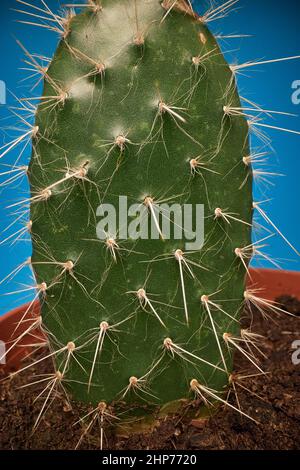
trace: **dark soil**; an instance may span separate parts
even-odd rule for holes
[[[209,450],[241,450],[246,449],[279,450],[300,450],[300,435],[299,431],[300,419],[300,365],[292,364],[293,342],[300,339],[300,301],[289,297],[283,297],[278,301],[298,319],[287,315],[277,316],[271,313],[273,320],[265,322],[258,313],[243,320],[245,326],[252,322],[253,331],[264,336],[262,347],[267,357],[261,361],[261,366],[268,374],[245,379],[236,385],[241,410],[259,422],[258,425],[227,407],[222,407],[209,420],[193,421],[176,417],[162,420],[154,431],[148,434],[137,434],[130,436],[117,436],[108,423],[104,424],[104,448],[121,450],[138,449],[172,450],[176,449]],[[31,381],[34,374],[44,374],[47,370],[47,365],[44,360],[32,371],[18,375],[12,380],[0,382],[0,449],[74,449],[83,433],[82,427],[78,424],[74,425],[89,409],[73,403],[71,408],[62,397],[53,402],[42,419],[37,430],[33,433],[33,425],[40,409],[40,403],[34,401],[39,389],[19,387]],[[95,426],[93,436],[83,438],[80,449],[99,449],[99,427]],[[246,375],[258,373],[254,370],[251,371],[242,356],[236,355],[235,362],[235,372]],[[230,403],[237,406],[235,394],[231,392]]]

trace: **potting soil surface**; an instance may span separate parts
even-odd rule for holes
[[[241,450],[248,449],[275,450],[300,449],[300,362],[300,356],[295,349],[300,338],[300,301],[289,297],[281,297],[276,300],[295,316],[279,315],[269,312],[269,321],[264,320],[259,312],[245,313],[242,325],[245,329],[252,323],[252,331],[263,336],[260,347],[265,356],[261,356],[260,366],[268,374],[262,375],[240,354],[235,354],[235,372],[241,376],[252,376],[236,382],[238,400],[232,391],[228,401],[258,422],[251,421],[227,406],[223,406],[207,420],[191,420],[185,417],[177,416],[162,419],[151,433],[129,435],[116,433],[112,422],[103,424],[103,448],[113,450],[143,449],[148,450]],[[63,397],[57,397],[44,414],[37,429],[33,433],[33,427],[43,402],[35,399],[42,389],[40,385],[20,388],[28,383],[38,379],[36,375],[48,373],[51,362],[44,361],[11,379],[0,382],[0,449],[46,449],[50,450],[74,449],[80,441],[79,449],[100,449],[100,430],[96,424],[91,433],[83,435],[84,429],[78,420],[92,409],[71,401],[71,407]],[[195,401],[191,406],[200,406]]]

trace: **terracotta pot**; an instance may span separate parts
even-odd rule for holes
[[[32,351],[30,344],[37,343],[42,337],[42,333],[35,329],[30,333],[23,336],[13,348],[9,350],[11,346],[30,326],[40,314],[40,309],[39,302],[32,303],[21,306],[0,317],[0,359],[2,358],[4,353],[8,351],[5,358],[0,361],[0,373],[8,374],[20,368],[21,361]],[[22,321],[19,326],[18,324],[24,315],[26,314],[24,321]]]
[[[248,287],[261,289],[260,295],[265,298],[272,300],[282,295],[289,295],[300,298],[300,272],[281,271],[268,269],[251,269],[248,281]],[[33,322],[40,313],[40,307],[38,302],[35,302],[25,316],[29,322],[22,323],[15,332],[16,326],[28,308],[28,304],[15,309],[0,318],[0,358],[3,354],[3,349],[8,350],[10,346],[30,325],[30,318]],[[11,351],[7,355],[5,364],[0,364],[0,372],[8,373],[18,369],[22,360],[30,353],[31,349],[30,344],[37,342],[38,331],[34,329],[34,337],[31,335],[25,335]],[[40,338],[44,337],[40,332]]]
[[[300,301],[300,272],[289,271],[268,269],[250,269],[250,279],[248,279],[248,287],[261,289],[260,296],[270,300],[273,300],[283,295],[287,295],[297,297]]]

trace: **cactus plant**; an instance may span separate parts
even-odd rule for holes
[[[56,356],[56,364],[74,398],[86,402],[111,402],[122,398],[128,402],[161,406],[191,396],[190,381],[196,379],[215,390],[223,391],[233,364],[223,334],[239,335],[239,318],[245,284],[245,268],[235,250],[251,244],[252,191],[250,178],[240,187],[251,168],[242,163],[249,156],[248,125],[244,116],[232,118],[223,111],[225,105],[240,106],[233,75],[208,27],[192,11],[187,2],[150,1],[134,2],[104,0],[101,5],[92,1],[91,7],[71,20],[46,74],[43,97],[36,113],[36,132],[29,174],[32,195],[31,212],[33,243],[33,264],[38,284],[44,292],[42,309],[43,323],[51,333],[49,340],[54,351],[69,345],[64,352]],[[118,233],[107,233],[107,239],[102,241],[96,238],[97,208],[100,204],[110,204],[116,208],[118,221],[122,210],[118,205],[118,196],[127,196],[129,202],[145,207],[141,217],[154,220],[159,235],[152,239],[120,240]],[[205,240],[203,248],[185,252],[184,240],[165,239],[155,210],[165,201],[172,203],[205,205]],[[217,299],[228,299],[225,305]]]
[[[68,15],[63,21],[54,18],[61,28],[61,40],[49,67],[41,69],[35,57],[30,56],[31,62],[44,77],[44,90],[35,114],[35,124],[27,135],[32,136],[33,148],[28,174],[31,188],[31,199],[18,201],[14,206],[30,206],[30,220],[25,228],[31,231],[33,243],[32,265],[37,279],[34,286],[41,303],[41,319],[33,324],[46,331],[55,370],[50,376],[50,392],[59,386],[75,400],[93,404],[102,416],[108,405],[113,405],[116,416],[121,412],[155,416],[159,410],[176,409],[196,395],[207,406],[218,401],[225,402],[222,397],[231,381],[233,351],[237,349],[262,372],[250,350],[256,339],[248,330],[242,330],[239,323],[243,305],[251,302],[263,308],[263,300],[244,287],[249,261],[256,248],[251,239],[253,205],[252,196],[252,163],[256,157],[250,154],[249,137],[251,126],[259,123],[247,120],[242,110],[235,77],[238,66],[229,66],[207,24],[210,18],[224,14],[232,5],[232,0],[204,16],[196,16],[189,1],[149,0],[90,0],[81,13]],[[166,207],[204,207],[204,242],[192,250],[190,236],[193,228],[184,217],[179,221]],[[111,208],[116,217],[113,227],[104,216]],[[140,236],[130,236],[126,223],[140,231]],[[119,204],[126,199],[131,210]]]

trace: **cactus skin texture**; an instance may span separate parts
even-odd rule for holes
[[[39,195],[31,206],[33,249],[32,261],[38,284],[47,283],[47,289],[42,298],[42,322],[50,333],[49,339],[53,352],[73,341],[75,350],[64,349],[54,356],[56,367],[63,375],[63,384],[74,400],[95,404],[103,401],[132,409],[141,406],[145,413],[175,401],[194,398],[190,383],[193,378],[219,393],[225,392],[232,366],[232,353],[223,339],[224,332],[239,335],[246,270],[234,249],[251,245],[252,197],[252,170],[242,162],[249,155],[248,124],[244,116],[228,117],[222,108],[229,104],[240,108],[240,102],[232,72],[207,26],[189,10],[188,3],[179,2],[166,14],[173,2],[154,0],[103,0],[98,8],[96,2],[71,19],[67,33],[60,43],[45,78],[43,98],[36,114],[37,134],[34,138],[29,174],[32,196]],[[205,204],[205,243],[201,250],[185,253],[184,240],[162,239],[121,241],[115,234],[116,263],[108,246],[96,237],[96,210],[100,203],[111,203],[118,209],[118,195],[127,196],[129,202],[143,205],[145,197],[181,204]],[[182,263],[189,322],[186,322],[179,262],[173,254],[181,248],[194,277]],[[210,307],[216,332],[227,366],[226,372],[209,315],[201,299],[205,294],[221,308]],[[141,288],[145,290],[165,328],[148,305],[133,294]],[[239,220],[215,217],[215,208],[221,208]],[[167,337],[185,351],[179,354],[163,342]],[[190,160],[197,159],[205,164],[192,174]],[[127,389],[131,376],[141,380],[139,387],[132,386]],[[110,327],[100,335],[100,324]]]

